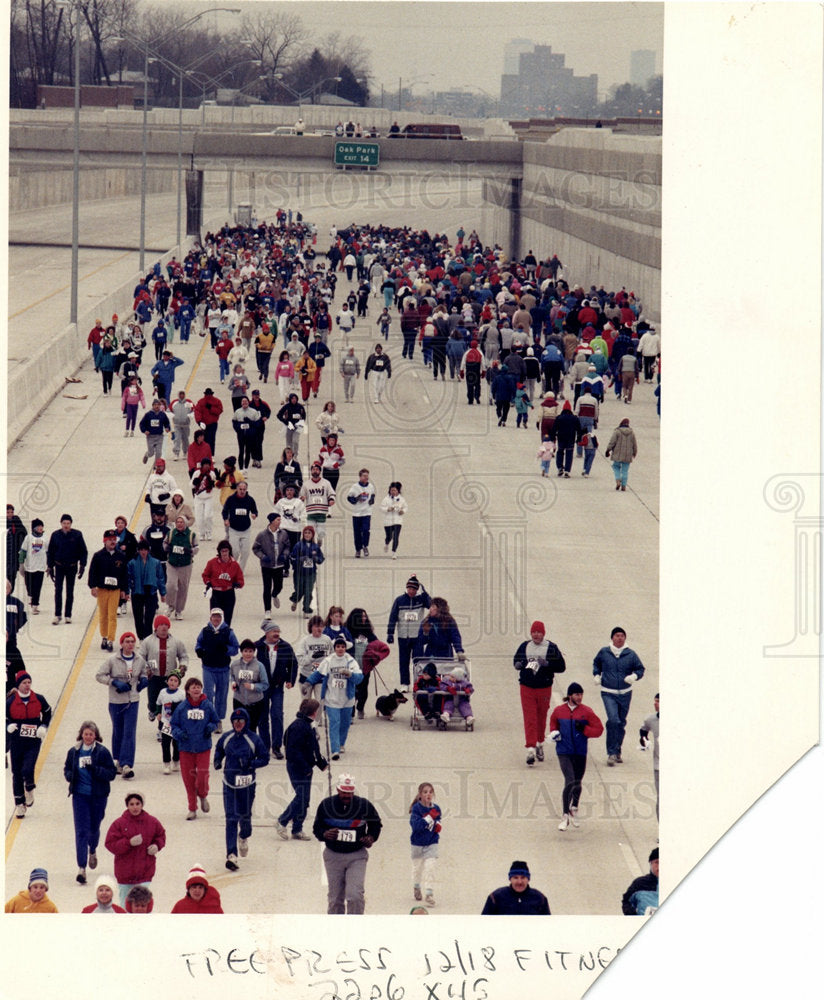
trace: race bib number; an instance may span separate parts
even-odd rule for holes
[[[219,579],[222,580],[228,581],[231,579],[230,574],[226,573],[222,573],[219,575]]]
[[[238,680],[243,681],[250,681],[250,682],[254,680],[254,672],[249,670],[239,670],[238,675]]]
[[[302,561],[302,565],[304,569],[314,569],[314,562],[310,557],[305,557]]]
[[[235,775],[235,787],[240,788],[249,787],[252,783],[253,780],[252,775]]]
[[[164,722],[160,730],[163,735],[170,737],[171,735],[171,726],[170,722]]]
[[[30,724],[24,723],[20,725],[19,731],[20,737],[32,738],[36,737],[37,724]]]
[[[91,757],[87,756],[81,756],[78,761],[78,766],[81,768],[85,768],[90,767],[92,762]]]
[[[18,609],[15,604],[7,603],[6,608],[7,613],[17,613]]]
[[[173,554],[179,555],[183,555],[185,550],[183,546],[177,545],[173,545],[172,550]]]
[[[235,512],[236,516],[240,516],[239,517],[248,515],[247,514],[247,509],[245,508],[236,508]]]
[[[195,721],[204,719],[205,715],[204,711],[200,709],[189,709],[187,715],[187,717],[191,720]]]
[[[118,582],[116,577],[106,576],[104,579],[104,586],[113,588],[118,586]]]
[[[417,612],[413,611],[406,611],[403,615],[403,620],[409,622],[417,622],[419,617]]]
[[[355,843],[357,838],[355,830],[347,829],[349,830],[338,830],[338,841],[349,843]]]
[[[346,683],[344,679],[340,678],[333,678],[330,685],[333,689],[340,690],[345,689]]]

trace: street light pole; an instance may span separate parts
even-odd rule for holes
[[[78,321],[79,246],[79,149],[80,127],[80,21],[78,16],[76,26],[74,72],[75,76],[74,85],[74,135],[73,168],[72,225],[71,278],[70,307],[70,323],[76,326]]]

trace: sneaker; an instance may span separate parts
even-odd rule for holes
[[[622,756],[620,751],[614,755],[615,757],[615,762],[622,765],[623,761]]]
[[[331,757],[332,760],[335,761],[339,760],[340,756],[339,753],[333,753]]]
[[[156,742],[161,743],[162,743],[162,735],[160,730],[156,730]]]
[[[177,620],[182,620],[182,614],[179,612],[175,611],[174,614],[174,619]]]
[[[558,826],[558,831],[566,831],[569,826],[569,814],[564,814],[562,819]]]
[[[392,559],[395,560],[397,559],[397,553],[393,553],[392,555]]]
[[[85,885],[87,880],[85,869],[79,868],[76,877],[76,881],[78,884]]]
[[[148,460],[148,453],[145,453],[142,458],[142,464],[146,464]]]
[[[225,863],[226,868],[231,871],[236,871],[239,869],[239,865],[237,863],[237,856],[233,854],[229,854]]]
[[[52,625],[57,625],[61,623],[63,617],[59,616],[55,616],[52,621]]]
[[[309,841],[313,838],[305,832],[301,831],[296,833],[292,832],[291,839],[302,841]]]
[[[580,827],[580,823],[577,817],[578,811],[578,807],[570,807],[570,821],[573,827],[578,828]]]
[[[101,650],[106,651],[108,647],[107,643],[107,639],[103,638],[100,645]]]
[[[291,603],[291,611],[294,612],[295,612],[297,608],[297,604],[295,603]]]
[[[195,811],[191,811],[191,810],[187,813],[186,820],[192,821],[190,820],[195,820],[197,817],[197,812]]]
[[[272,748],[272,755],[275,759],[280,760],[284,760],[284,755],[280,748]]]
[[[148,712],[148,718],[149,722],[154,722],[157,716],[155,712],[154,712],[150,710]]]
[[[248,839],[243,838],[239,838],[238,843],[238,852],[241,857],[246,857],[248,854]]]
[[[88,867],[93,870],[97,868],[98,861],[96,853],[94,851],[90,851],[88,855]]]
[[[179,770],[179,762],[177,761],[172,761],[171,767],[173,772],[178,772]]]
[[[289,833],[287,827],[276,820],[276,831],[279,837],[284,840],[289,840]]]
[[[538,743],[540,744],[536,744],[535,752],[536,758],[539,762],[543,762],[545,758],[544,749],[543,744]]]
[[[107,643],[107,648],[109,652],[113,652],[114,650],[113,644],[112,640],[108,640]]]
[[[345,753],[345,746],[341,746],[339,749],[339,754],[341,754],[341,755]]]
[[[361,550],[357,549],[355,554],[355,558],[361,558]]]
[[[423,897],[422,898],[422,893],[420,887],[416,886],[413,889],[414,900],[421,901]]]
[[[132,768],[125,765],[122,772],[122,776],[124,780],[130,780],[134,778],[135,774]]]
[[[35,605],[33,605],[31,609],[32,610],[32,614],[37,615],[39,615],[40,611],[39,606]]]
[[[18,818],[24,818],[26,814],[26,806],[23,802],[16,805],[15,816]]]
[[[451,718],[449,714],[445,712],[443,712],[440,716],[441,721],[445,723],[449,723],[450,719]]]
[[[426,906],[431,907],[436,906],[434,897],[431,892],[426,895],[424,902]]]
[[[385,554],[389,552],[389,545],[388,543],[384,545],[384,552]]]
[[[534,749],[529,748],[527,753],[526,762],[528,766],[533,766],[536,758]]]
[[[72,620],[71,617],[67,616],[66,616],[64,620],[65,624],[71,624]]]
[[[171,763],[169,762],[170,763],[165,763],[163,767],[163,775],[167,775],[171,774]]]
[[[362,551],[363,555],[363,557],[367,557],[369,556],[369,552],[367,547],[365,545]]]
[[[24,795],[25,793],[25,804],[27,808],[31,808],[34,803],[34,789],[26,789]]]
[[[115,762],[116,770],[116,772],[119,776],[123,774],[124,769],[119,763]]]
[[[276,609],[280,609],[280,602],[278,597],[273,597],[273,604]]]
[[[618,763],[618,759],[616,755],[609,755],[607,759],[607,765],[611,767]]]
[[[210,810],[210,806],[207,796],[202,796],[204,797],[200,797],[200,803],[201,809],[204,813],[208,813]]]
[[[365,717],[365,715],[364,711],[360,710],[358,711],[357,712],[357,718],[362,721]]]

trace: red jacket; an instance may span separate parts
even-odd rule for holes
[[[156,857],[146,851],[154,843],[161,851],[165,845],[166,835],[164,827],[155,817],[144,811],[134,818],[127,808],[120,817],[112,823],[106,835],[105,846],[114,856],[114,875],[119,884],[135,884],[152,881],[156,868]],[[138,846],[131,846],[130,841],[137,833],[142,836],[143,842]]]
[[[195,902],[188,894],[174,904],[171,914],[223,914],[219,892],[213,887],[209,885],[203,898],[200,902]]]
[[[217,556],[208,561],[202,573],[204,584],[211,586],[213,590],[224,592],[236,588],[242,588],[245,582],[242,570],[238,562],[233,558],[227,563],[222,562]]]
[[[205,395],[198,402],[195,406],[194,416],[197,422],[208,426],[208,425],[217,423],[223,411],[223,404],[217,397]]]
[[[82,909],[81,913],[85,914],[94,912],[97,908],[97,903],[94,903],[87,906]],[[115,913],[126,913],[127,911],[123,908],[116,904],[112,903],[112,908]]]

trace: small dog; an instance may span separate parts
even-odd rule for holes
[[[384,717],[391,721],[393,719],[399,704],[406,703],[409,701],[402,692],[396,689],[390,695],[379,696],[376,700],[377,717]]]

